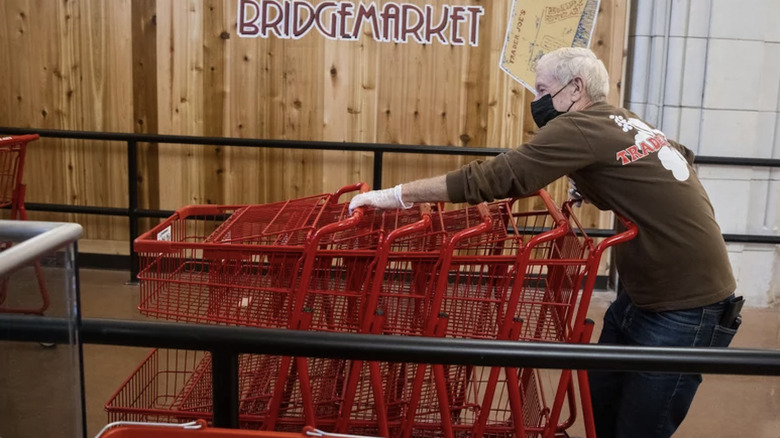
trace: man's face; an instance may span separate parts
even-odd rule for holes
[[[545,95],[549,94],[554,95],[553,100],[553,105],[557,111],[566,111],[571,102],[570,94],[571,90],[563,89],[564,85],[560,84],[549,69],[543,65],[537,68],[536,74],[535,87],[537,93],[534,100],[535,102]]]

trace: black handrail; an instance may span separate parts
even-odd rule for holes
[[[228,137],[212,137],[102,132],[57,130],[26,128],[0,127],[0,134],[13,135],[36,133],[42,137],[72,139],[111,141],[119,141],[127,143],[128,177],[128,207],[77,206],[64,204],[34,203],[26,203],[26,209],[33,211],[122,216],[129,218],[130,271],[132,281],[136,281],[138,272],[138,257],[133,248],[133,242],[138,235],[138,218],[162,218],[170,216],[173,212],[168,210],[139,209],[137,204],[138,200],[137,179],[137,143],[185,144],[209,146],[221,146],[321,150],[356,151],[373,152],[373,187],[381,187],[384,153],[403,153],[466,156],[495,156],[508,150],[503,148],[490,148],[372,143],[308,141],[255,139]],[[775,159],[705,156],[700,156],[695,159],[695,164],[761,167],[780,167],[780,159]],[[780,236],[772,235],[740,234],[724,234],[724,240],[728,242],[771,244],[780,244]],[[595,237],[604,237],[614,234],[614,230],[595,229],[588,232]]]
[[[83,318],[79,334],[83,343],[144,347],[149,347],[275,355],[441,364],[467,364],[483,366],[661,372],[780,376],[780,350],[739,349],[735,348],[645,347],[487,340],[319,332],[313,331],[220,326],[201,324],[187,324]],[[0,341],[51,342],[68,343],[68,320],[63,318],[0,314]]]
[[[203,325],[92,319],[81,319],[78,336],[81,343],[168,348],[210,351],[212,355],[214,423],[218,427],[237,427],[239,418],[238,373],[238,355],[242,353],[384,361],[528,368],[574,369],[752,375],[780,376],[780,350],[661,347],[634,347],[602,345],[480,340],[320,332]],[[54,342],[67,343],[69,339],[69,319],[15,315],[0,315],[0,341]]]

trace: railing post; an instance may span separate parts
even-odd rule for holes
[[[383,151],[379,150],[374,150],[373,171],[373,183],[371,188],[374,190],[382,189],[383,156]]]
[[[73,276],[68,280],[73,282],[74,286],[75,304],[76,334],[78,351],[78,367],[79,379],[81,398],[80,396],[81,422],[81,437],[87,438],[86,402],[85,397],[85,380],[84,365],[83,342],[81,335],[81,327],[82,311],[80,291],[80,282],[78,258],[78,242],[77,240],[72,243],[72,248],[66,248],[65,253],[66,266],[67,266],[66,272]]]
[[[239,424],[239,405],[238,382],[238,354],[232,351],[216,350],[211,350],[212,368],[212,373],[213,423],[215,427],[238,429]]]
[[[137,156],[137,142],[134,140],[128,140],[127,145],[128,175],[128,197],[129,203],[128,207],[129,229],[130,269],[130,273],[131,277],[128,284],[136,284],[138,281],[139,263],[138,256],[133,247],[133,243],[138,234],[138,190],[137,177],[138,173]]]

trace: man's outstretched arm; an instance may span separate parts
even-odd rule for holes
[[[368,206],[384,209],[409,208],[416,202],[436,202],[440,201],[449,202],[450,200],[447,190],[446,175],[441,175],[435,177],[417,180],[408,183],[400,184],[392,188],[367,192],[354,197],[349,206],[351,212],[355,207]]]

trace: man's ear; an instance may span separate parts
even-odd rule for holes
[[[580,77],[575,77],[572,81],[574,88],[572,92],[573,97],[578,101],[585,94],[584,83],[583,79]]]

